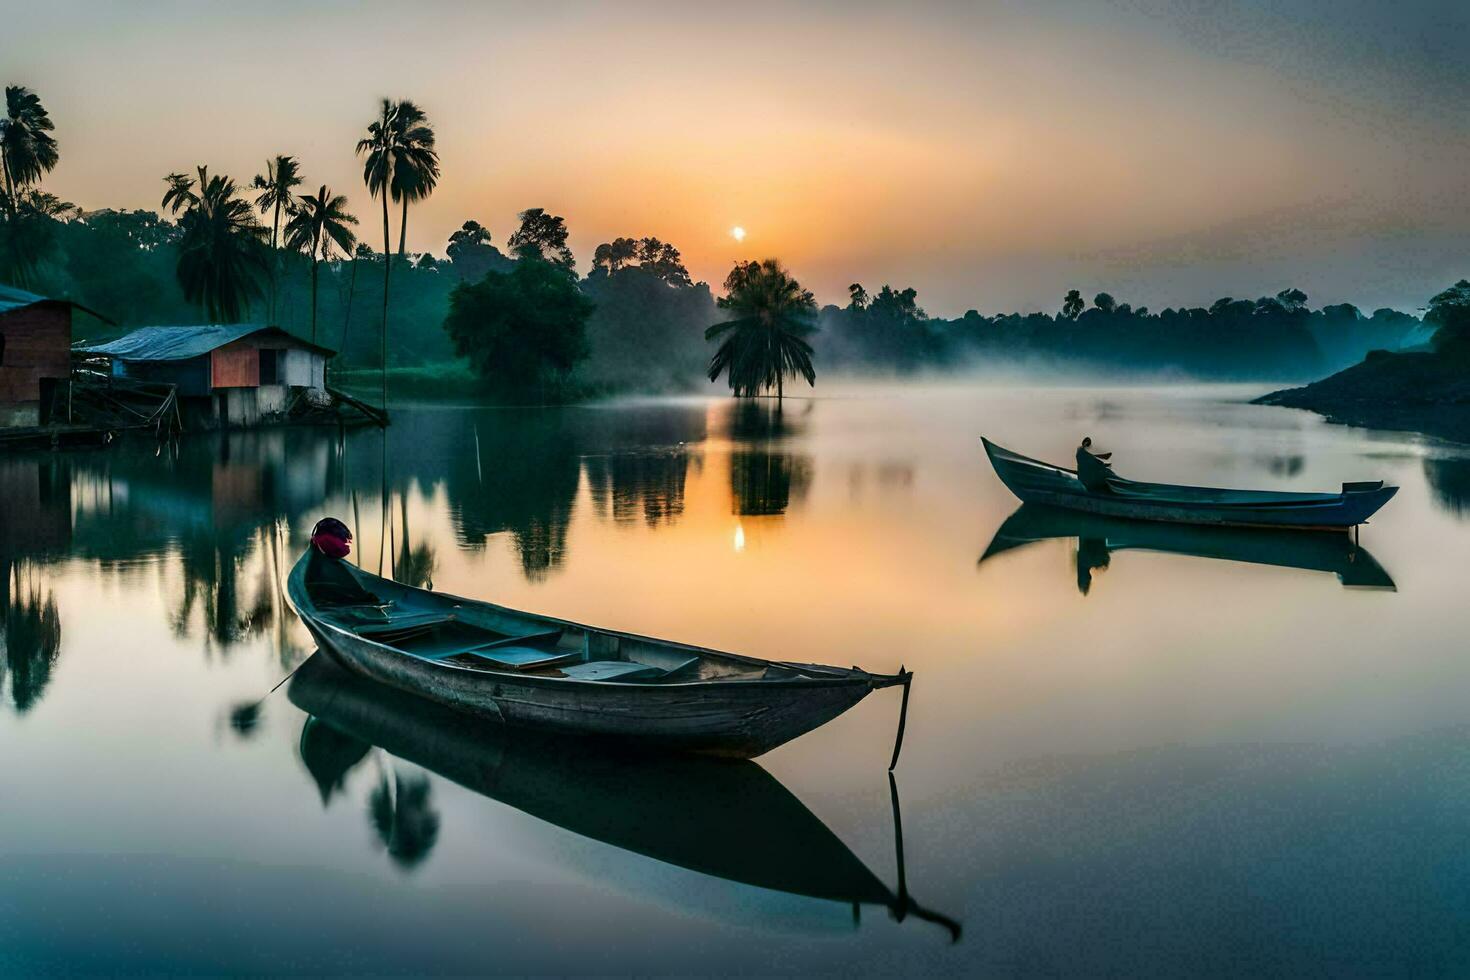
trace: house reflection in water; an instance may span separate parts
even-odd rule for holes
[[[299,527],[305,515],[320,507],[338,471],[336,445],[328,432],[304,429],[268,429],[188,437],[159,455],[130,444],[77,464],[75,551],[123,574],[143,561],[178,560],[182,574],[180,593],[172,600],[172,626],[179,636],[202,635],[206,650],[223,652],[248,639],[267,638],[283,664],[295,665],[307,652],[284,598],[284,581],[293,549],[285,527]]]

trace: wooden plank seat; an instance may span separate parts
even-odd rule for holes
[[[440,651],[423,656],[427,659],[442,660],[464,657],[488,663],[499,669],[522,671],[568,664],[581,659],[584,655],[581,649],[565,650],[556,647],[564,630],[556,629],[534,634],[506,637],[495,641],[474,643],[459,648]]]
[[[458,622],[453,614],[434,611],[415,614],[394,614],[385,622],[358,626],[353,630],[362,637],[393,646],[398,642],[428,633],[446,625]]]
[[[594,661],[561,668],[562,675],[579,680],[631,682],[665,680],[699,662],[697,655],[672,668],[664,668],[633,661]]]

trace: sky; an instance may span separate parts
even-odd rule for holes
[[[383,96],[413,99],[431,115],[444,173],[436,193],[409,213],[408,247],[443,257],[447,236],[468,218],[482,221],[502,247],[521,209],[540,206],[565,217],[583,273],[597,244],[619,236],[656,236],[680,247],[694,277],[719,285],[734,259],[778,257],[824,302],[845,302],[848,284],[912,286],[932,316],[1056,309],[1069,287],[1157,309],[1304,288],[1313,300],[1413,310],[1470,268],[1470,4],[1447,2],[1137,0],[1003,3],[472,3],[333,0],[241,3],[49,0],[0,13],[2,81],[36,90],[55,120],[63,158],[44,187],[84,207],[158,208],[165,174],[204,164],[245,184],[276,153],[297,155],[309,182],[347,195],[367,237],[381,248],[381,208],[365,191],[353,149]]]

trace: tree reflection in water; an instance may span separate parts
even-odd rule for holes
[[[648,528],[673,525],[684,512],[686,480],[691,461],[691,455],[682,449],[673,450],[618,453],[589,457],[583,463],[593,503],[600,517],[624,525],[634,523],[640,515]]]
[[[3,617],[3,656],[0,660],[0,689],[4,686],[8,673],[10,697],[17,712],[23,714],[33,707],[43,695],[59,656],[61,631],[58,609],[53,594],[39,583],[34,566],[28,563],[0,564],[0,613]]]
[[[532,582],[542,581],[565,562],[566,536],[580,482],[581,466],[576,438],[560,411],[543,411],[512,416],[511,421],[468,431],[458,453],[444,460],[450,467],[446,481],[452,516],[462,546],[479,549],[491,535],[510,532],[525,577]]]
[[[808,457],[757,450],[733,452],[730,459],[730,477],[733,512],[740,516],[767,516],[784,514],[790,505],[794,494],[798,500],[804,498],[812,479],[812,463]]]
[[[184,534],[178,544],[183,587],[170,623],[176,636],[191,637],[196,621],[202,625],[206,651],[226,652],[240,643],[268,637],[283,667],[301,663],[306,652],[293,631],[295,621],[284,598],[284,528],[271,521],[242,536],[199,530]],[[250,580],[249,589],[241,589],[242,574]],[[256,567],[248,574],[245,569],[252,561]]]
[[[1425,477],[1434,499],[1448,512],[1461,519],[1470,518],[1470,458],[1426,458],[1423,462]]]
[[[773,400],[761,398],[734,400],[726,418],[729,439],[736,442],[779,439],[800,433],[815,408],[815,402],[805,401],[803,407],[797,410],[793,405],[782,410]]]
[[[406,494],[399,493],[401,537],[398,541],[393,570],[395,581],[417,588],[431,588],[436,561],[436,551],[427,540],[422,540],[416,545],[412,544],[407,498]]]
[[[72,541],[72,471],[70,458],[47,453],[29,456],[0,458],[0,645],[0,696],[8,685],[10,700],[18,712],[25,713],[38,703],[50,680],[60,652],[61,625],[55,596],[47,586],[42,571],[45,563],[67,553]]]
[[[431,786],[427,776],[420,774],[406,776],[398,774],[386,757],[382,757],[384,771],[369,798],[369,817],[379,840],[395,864],[404,869],[412,869],[425,860],[437,842],[440,826],[440,816],[431,801]]]
[[[733,513],[739,516],[774,516],[784,514],[794,499],[803,499],[812,481],[813,466],[811,458],[776,449],[781,439],[799,430],[802,419],[811,412],[814,403],[808,402],[802,415],[783,411],[765,399],[742,399],[732,410],[729,419],[730,435],[735,444],[730,457],[730,483]]]

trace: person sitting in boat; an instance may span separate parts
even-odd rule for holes
[[[382,601],[362,586],[347,568],[343,567],[343,560],[350,554],[352,533],[343,522],[335,518],[327,517],[318,522],[312,531],[310,557],[305,575],[307,589],[313,600],[324,607],[337,606],[376,605]]]
[[[1091,450],[1092,441],[1090,437],[1085,437],[1076,452],[1077,475],[1079,479],[1088,490],[1095,492],[1103,492],[1108,490],[1108,482],[1112,474],[1110,460],[1111,453],[1094,454]]]

